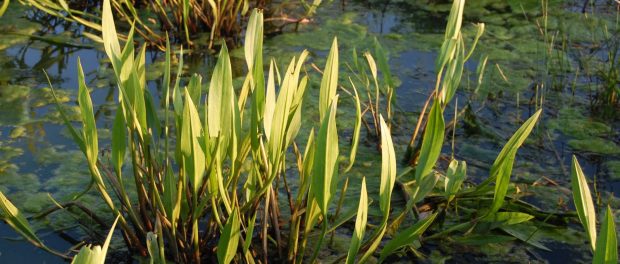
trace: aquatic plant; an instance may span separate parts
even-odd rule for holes
[[[587,233],[591,248],[594,254],[593,259],[593,263],[618,263],[617,240],[615,222],[615,218],[610,206],[608,205],[606,209],[604,218],[597,238],[596,229],[596,212],[592,198],[585,175],[582,170],[576,157],[573,155],[572,160],[571,181],[575,207],[578,213],[579,219]]]
[[[271,8],[271,0],[209,1],[202,0],[198,1],[187,0],[171,1],[126,1],[112,0],[111,5],[118,19],[126,25],[131,26],[136,33],[143,38],[145,42],[163,50],[168,36],[188,47],[205,46],[210,49],[221,38],[235,38],[241,31],[242,22],[249,14],[250,8]],[[89,5],[89,3],[75,3],[62,0],[58,1],[36,0],[26,0],[21,2],[53,16],[77,23],[88,29],[84,34],[96,40],[101,40],[89,32],[101,32],[102,28],[98,16],[88,12],[82,5]],[[298,19],[288,18],[275,19],[298,24],[314,14],[321,1],[315,1],[311,4],[301,1],[295,5],[306,11]],[[5,10],[9,1],[5,1],[0,11]],[[204,32],[209,35],[197,39]],[[99,7],[99,1],[94,6]],[[119,35],[125,39],[124,35]]]
[[[298,263],[316,261],[328,233],[345,228],[344,223],[356,221],[348,252],[336,258],[348,263],[363,262],[374,257],[386,262],[400,252],[417,252],[417,242],[445,241],[449,234],[453,243],[496,243],[519,240],[540,248],[545,246],[530,238],[533,234],[523,227],[525,223],[540,224],[555,216],[515,198],[510,178],[517,152],[540,118],[542,110],[538,110],[509,139],[491,167],[489,178],[477,186],[466,182],[467,164],[453,159],[446,173],[440,172],[438,163],[445,138],[444,109],[456,92],[464,62],[472,52],[465,52],[460,31],[464,1],[454,1],[437,67],[447,73],[438,75],[417,159],[399,168],[389,125],[380,113],[375,115],[380,143],[381,166],[379,180],[378,206],[373,204],[366,187],[366,178],[361,179],[359,206],[350,212],[338,213],[346,187],[337,199],[337,189],[354,162],[362,112],[360,99],[355,88],[356,123],[348,166],[340,166],[341,144],[338,133],[339,65],[338,43],[334,40],[323,71],[318,110],[319,121],[310,132],[302,153],[296,140],[301,127],[303,105],[309,77],[302,74],[308,52],[304,51],[292,59],[281,76],[276,60],[271,60],[265,77],[262,46],[263,18],[261,11],[254,9],[250,15],[244,48],[247,74],[239,93],[233,87],[231,66],[227,47],[223,45],[208,86],[207,97],[203,98],[202,77],[194,74],[184,88],[180,83],[182,56],[174,80],[171,63],[173,55],[168,41],[166,47],[161,107],[157,106],[146,84],[145,46],[135,51],[132,29],[122,49],[113,18],[110,0],[104,0],[101,30],[105,51],[112,65],[118,86],[118,100],[112,129],[111,156],[100,156],[99,138],[90,96],[82,68],[78,66],[78,101],[81,129],[76,129],[58,105],[71,136],[85,156],[91,179],[91,184],[118,222],[126,245],[132,253],[150,257],[154,263],[177,262],[251,262],[277,260]],[[0,193],[3,219],[35,245],[50,251],[36,236],[16,207]],[[378,207],[380,214],[379,225],[370,226],[368,219],[371,206]],[[395,186],[403,192],[405,207],[393,208]],[[124,185],[127,177],[135,182],[134,189]],[[281,213],[281,204],[287,204],[290,214]],[[296,177],[298,188],[291,188],[289,180]],[[286,199],[280,198],[281,190],[287,193]],[[375,91],[374,100],[380,100],[379,92]],[[367,56],[368,64],[372,70],[371,56]],[[478,25],[480,36],[485,27]]]

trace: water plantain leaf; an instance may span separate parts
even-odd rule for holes
[[[219,240],[217,249],[217,253],[218,263],[222,264],[226,264],[230,263],[233,259],[237,251],[238,244],[240,236],[240,224],[237,210],[239,209],[235,208],[232,213],[227,220]]]
[[[536,124],[542,111],[543,110],[538,110],[535,114],[526,121],[524,123],[514,134],[505,145],[493,164],[490,171],[490,177],[480,184],[477,188],[477,190],[483,190],[492,180],[496,180],[494,197],[489,214],[496,212],[502,205],[507,192],[513,165],[517,151],[529,135]]]
[[[274,67],[275,61],[271,60],[269,69],[267,82],[265,99],[264,116],[263,123],[264,125],[265,135],[271,135],[272,122],[274,115],[275,107],[276,103],[275,86]]]
[[[380,263],[388,256],[400,248],[411,244],[420,237],[421,234],[432,224],[438,213],[435,213],[425,219],[419,221],[415,224],[408,228],[400,232],[393,238],[389,241],[387,243],[381,251],[380,256]]]
[[[83,127],[82,134],[84,140],[86,152],[86,156],[92,167],[96,166],[99,151],[98,148],[98,144],[97,129],[95,121],[91,98],[85,83],[83,70],[79,58],[78,59],[78,83],[79,87],[78,92],[78,103],[80,108]]]
[[[282,150],[286,149],[287,133],[291,111],[293,105],[299,88],[299,75],[303,64],[308,54],[308,53],[305,49],[298,59],[293,58],[287,70],[281,85],[274,110],[268,143],[271,155],[269,155],[271,164],[274,164],[278,162],[280,158]]]
[[[0,17],[4,16],[3,15],[6,11],[9,5],[10,1],[11,0],[4,0],[2,5],[0,7]]]
[[[323,215],[326,216],[328,211],[330,201],[335,191],[338,180],[338,157],[339,153],[338,144],[338,137],[336,123],[336,115],[337,109],[338,97],[337,95],[332,98],[330,106],[326,115],[323,119],[317,138],[313,172],[310,189],[313,193]]]
[[[381,242],[384,235],[387,229],[387,224],[389,217],[390,211],[391,195],[394,184],[396,180],[396,162],[392,140],[390,131],[381,114],[380,117],[381,139],[382,161],[379,196],[380,200],[380,208],[383,214],[383,219],[380,226],[376,230],[371,237],[371,240],[366,243],[365,246],[366,250],[359,260],[359,263],[364,263],[376,250]]]
[[[127,147],[126,142],[126,128],[125,119],[121,108],[121,104],[119,102],[113,125],[112,132],[112,163],[116,172],[117,176],[121,176],[121,170],[123,163]]]
[[[197,106],[198,107],[201,101],[202,89],[202,77],[197,74],[193,74],[187,86],[188,90],[193,102],[196,102]]]
[[[202,183],[206,166],[205,157],[205,150],[201,147],[200,140],[202,136],[202,127],[199,115],[187,89],[184,90],[185,102],[183,113],[183,119],[180,137],[180,146],[182,155],[183,167],[186,174],[193,186],[193,193],[197,194]]]
[[[460,34],[465,2],[465,0],[455,0],[452,5],[451,10],[449,15],[445,33],[445,39],[452,38],[456,38]]]
[[[366,227],[368,210],[368,200],[366,188],[365,176],[362,180],[360,197],[355,224],[355,227],[348,252],[346,263],[350,264],[354,263],[356,257],[364,237]]]
[[[247,66],[251,73],[256,66],[262,71],[262,62],[263,30],[263,14],[262,10],[254,8],[249,18],[245,36],[244,48],[244,52]]]
[[[355,97],[356,115],[356,119],[354,127],[353,135],[351,141],[352,142],[350,155],[349,156],[349,163],[345,169],[344,173],[348,172],[353,166],[354,162],[355,162],[358,145],[359,144],[360,132],[362,121],[362,116],[360,99],[356,88],[352,80],[349,79],[353,89]]]
[[[104,264],[107,253],[115,227],[118,221],[119,217],[117,217],[112,226],[109,232],[103,245],[101,246],[83,246],[79,252],[74,258],[71,263],[74,264]]]
[[[38,238],[30,226],[27,220],[23,215],[18,208],[14,206],[12,202],[0,191],[0,207],[2,214],[0,215],[0,219],[2,219],[16,231],[33,244],[38,247],[45,248],[42,241]]]
[[[394,149],[391,137],[391,133],[381,114],[380,116],[381,138],[382,164],[381,168],[380,191],[380,208],[383,213],[385,218],[389,216],[391,196],[396,177],[396,161]]]
[[[377,59],[377,65],[383,76],[383,78],[388,87],[393,88],[395,88],[395,84],[393,80],[388,61],[388,56],[379,41],[378,41],[376,37],[374,40],[374,44],[375,52]]]
[[[596,229],[596,216],[595,209],[589,187],[586,178],[576,157],[573,154],[572,160],[571,181],[573,197],[576,209],[579,219],[587,233],[591,245],[591,249],[594,251],[596,247],[597,238]]]
[[[439,179],[439,175],[435,173],[431,173],[425,177],[422,178],[421,182],[415,182],[418,183],[415,187],[411,196],[411,202],[409,203],[416,203],[424,199],[428,193],[429,194],[433,190]]]
[[[517,224],[531,220],[534,216],[525,213],[517,212],[495,212],[497,213],[487,215],[480,220],[486,222],[490,222],[495,223],[499,225],[512,225]]]
[[[104,43],[104,48],[107,55],[110,59],[115,69],[120,69],[120,62],[121,54],[120,45],[118,41],[118,37],[116,32],[114,20],[111,9],[110,0],[104,0],[102,7],[102,36]]]
[[[602,223],[600,231],[597,239],[596,246],[594,253],[593,263],[598,264],[613,264],[618,263],[617,242],[616,230],[615,225],[615,218],[610,206],[608,205],[603,223]]]
[[[443,114],[441,107],[441,103],[436,99],[434,102],[428,117],[428,123],[425,129],[418,163],[416,167],[415,178],[417,182],[421,182],[422,178],[428,175],[435,165],[440,154],[443,143],[445,130],[445,126]]]
[[[227,131],[225,126],[231,122],[232,118],[232,109],[229,100],[233,91],[232,82],[232,73],[230,61],[226,45],[223,45],[220,51],[216,65],[213,72],[209,87],[207,102],[207,120],[209,137],[214,138],[221,134],[221,135],[226,137],[230,134],[230,130]],[[228,146],[222,146],[225,148]]]
[[[449,203],[455,196],[455,195],[460,189],[462,184],[466,177],[467,165],[465,161],[452,160],[450,164],[446,173],[445,184],[445,194],[448,198]]]
[[[338,83],[339,63],[339,59],[337,38],[334,38],[329,55],[328,54],[326,65],[323,74],[320,87],[319,108],[319,116],[322,121],[324,117],[329,110],[330,104],[333,98],[336,94]]]
[[[152,232],[148,232],[147,235],[146,241],[149,257],[149,263],[152,264],[166,264],[165,259],[161,259],[160,256],[160,249],[158,239],[158,235]]]

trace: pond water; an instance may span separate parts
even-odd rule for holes
[[[448,139],[442,152],[448,159],[453,152],[455,158],[468,161],[468,177],[477,183],[487,177],[489,168],[505,142],[526,118],[542,106],[544,113],[539,125],[518,153],[511,180],[519,183],[521,198],[550,212],[565,212],[572,209],[569,168],[572,154],[577,154],[586,174],[594,181],[603,201],[609,200],[614,208],[620,208],[620,203],[611,193],[620,193],[620,143],[618,101],[606,103],[602,92],[610,53],[620,48],[616,5],[608,1],[595,1],[586,9],[587,15],[581,13],[582,1],[550,1],[546,26],[541,1],[497,1],[471,0],[465,7],[464,31],[470,44],[475,31],[471,23],[486,22],[486,31],[466,68],[465,77],[457,94],[459,111],[467,107],[456,128],[454,149]],[[53,104],[44,70],[71,114],[76,115],[75,98],[77,91],[77,57],[81,59],[94,103],[102,140],[108,140],[116,95],[112,71],[102,51],[86,39],[73,37],[81,29],[50,21],[11,2],[10,11],[0,21],[0,41],[0,188],[21,209],[31,216],[53,205],[48,194],[60,201],[83,189],[90,178],[82,156],[70,139]],[[450,5],[447,1],[349,1],[342,7],[340,1],[323,5],[311,23],[300,26],[298,33],[287,28],[265,40],[265,58],[275,57],[281,67],[304,48],[311,52],[310,62],[322,67],[333,37],[338,36],[343,70],[354,49],[359,53],[374,49],[375,37],[389,55],[389,63],[396,87],[395,126],[392,130],[398,158],[403,154],[425,100],[434,87],[434,67]],[[588,261],[591,257],[580,226],[572,224],[555,230],[541,230],[536,236],[553,238],[541,241],[552,251],[544,251],[517,242],[474,249],[467,247],[448,249],[441,245],[433,245],[428,250],[430,261],[469,262],[487,262],[498,261],[533,262]],[[60,214],[33,223],[49,246],[63,251],[84,237],[100,235],[101,230],[88,230],[89,223]],[[0,262],[61,263],[60,259],[35,248],[24,241],[4,223],[0,223]],[[378,175],[377,157],[378,153],[371,142],[363,137],[356,168],[349,174],[356,178]],[[208,77],[214,58],[203,53],[185,56],[187,65],[185,77],[197,72]],[[345,96],[339,110],[340,137],[350,139],[354,108],[350,98]],[[147,73],[150,88],[155,91],[162,74],[162,55],[151,51],[147,57],[151,67]],[[237,78],[235,87],[239,88],[245,65],[242,50],[238,49],[231,52]],[[311,89],[307,96],[317,96],[320,77],[309,67]],[[106,212],[93,192],[81,199],[93,209]],[[489,56],[482,84],[478,86],[476,70],[483,56]],[[30,38],[22,34],[38,33],[41,23],[52,24],[42,38]],[[370,179],[369,195],[378,195],[378,180]],[[446,109],[446,121],[454,118],[454,104]],[[308,123],[316,123],[319,115],[307,114]],[[349,191],[346,200],[356,200],[359,194]],[[306,103],[307,113],[316,113],[316,107]],[[297,138],[305,138],[310,128],[306,127]],[[56,43],[69,42],[70,46]]]

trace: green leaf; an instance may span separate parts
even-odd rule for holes
[[[445,126],[442,109],[439,100],[435,100],[428,117],[428,122],[424,134],[418,163],[416,167],[415,178],[417,182],[421,182],[423,177],[427,176],[432,170],[439,157],[443,143],[445,130]]]
[[[396,236],[386,243],[380,254],[380,258],[379,262],[381,262],[388,256],[400,248],[411,244],[420,237],[421,234],[432,224],[438,213],[435,213],[430,216],[424,219],[419,221],[415,224],[408,228],[404,230],[399,232]]]
[[[86,157],[91,167],[96,167],[99,152],[98,145],[97,127],[95,121],[92,103],[88,89],[85,83],[83,70],[79,58],[78,59],[78,83],[79,87],[78,92],[78,102],[81,112],[82,123],[83,127],[82,134],[84,141],[86,152]],[[102,179],[97,179],[99,184],[103,185]]]
[[[521,146],[534,127],[540,115],[542,110],[539,110],[522,125],[515,133],[506,144],[498,156],[491,168],[490,177],[478,186],[479,189],[487,185],[492,179],[496,179],[495,189],[493,202],[489,214],[496,212],[502,205],[507,192],[513,165],[517,150]]]
[[[202,77],[197,74],[193,74],[187,86],[190,96],[193,102],[195,102],[199,105],[201,101],[202,89]]]
[[[450,164],[446,173],[445,186],[445,194],[448,198],[449,203],[455,196],[455,195],[460,189],[462,184],[466,177],[467,165],[465,161],[452,160]]]
[[[379,188],[380,197],[380,208],[383,213],[384,219],[389,216],[391,196],[396,179],[396,161],[394,149],[391,137],[391,133],[381,114],[380,116],[381,138],[382,164],[381,169],[380,190]]]
[[[332,196],[335,192],[338,178],[338,157],[339,153],[338,144],[338,137],[336,125],[336,114],[338,99],[337,94],[331,101],[330,107],[323,120],[317,138],[316,152],[315,153],[312,181],[310,189],[312,190],[323,215],[326,216]]]
[[[182,163],[185,174],[190,180],[193,186],[193,194],[196,195],[201,187],[204,175],[205,168],[205,153],[201,146],[200,141],[202,134],[202,127],[199,115],[187,89],[184,90],[185,102],[183,113],[183,120],[180,137],[180,145],[182,156],[183,156]]]
[[[591,249],[595,252],[597,239],[596,230],[596,215],[591,193],[586,178],[576,157],[573,155],[572,159],[571,182],[574,203],[579,219],[587,233],[591,245]]]
[[[391,88],[395,88],[395,84],[393,80],[388,61],[388,56],[379,41],[375,37],[374,42],[375,48],[375,52],[377,59],[377,65],[380,71],[381,71],[386,84]]]
[[[596,244],[596,248],[594,254],[593,263],[598,264],[614,264],[618,263],[617,240],[616,230],[615,223],[615,218],[610,206],[608,204],[604,220],[599,233]]]
[[[422,200],[433,190],[439,179],[439,175],[435,173],[431,173],[422,179],[421,182],[415,182],[417,183],[411,196],[411,202],[416,203]]]
[[[149,257],[150,258],[149,263],[152,264],[160,264],[165,263],[165,260],[162,260],[160,257],[158,238],[158,235],[152,232],[148,232],[146,240]]]
[[[115,69],[120,69],[120,62],[121,52],[115,27],[114,19],[112,13],[110,4],[110,0],[104,0],[102,7],[102,20],[101,24],[102,28],[102,36],[104,43],[104,48],[107,55],[110,59]]]
[[[121,104],[119,102],[117,109],[113,125],[112,132],[112,162],[118,176],[122,175],[121,174],[121,170],[123,163],[127,147],[126,142],[126,129],[124,116],[121,108]]]
[[[6,223],[30,242],[36,246],[44,248],[43,242],[38,238],[30,226],[27,220],[18,208],[14,206],[12,202],[6,198],[6,197],[0,190],[0,207],[2,214],[0,215],[0,219],[4,220]]]
[[[497,213],[487,215],[480,220],[486,222],[494,222],[498,224],[505,225],[512,225],[517,224],[528,221],[534,218],[534,216],[525,213],[517,212],[495,212]]]
[[[344,173],[348,172],[352,167],[355,161],[356,157],[357,150],[359,142],[361,125],[362,123],[362,116],[360,99],[356,88],[351,79],[349,79],[351,83],[354,93],[355,97],[356,115],[356,119],[354,127],[353,135],[351,141],[352,142],[350,155],[349,156],[349,163],[345,169]]]
[[[319,106],[319,117],[322,121],[326,114],[329,110],[329,107],[332,99],[336,94],[338,83],[339,62],[338,47],[337,38],[334,38],[327,60],[325,68],[323,74],[320,87]]]
[[[119,218],[118,215],[112,226],[109,232],[103,245],[101,246],[83,246],[79,252],[74,258],[71,263],[74,264],[104,264],[108,249],[114,230]]]
[[[4,0],[2,6],[0,6],[0,17],[4,16],[3,15],[6,11],[9,5],[10,1],[11,0]]]
[[[360,199],[358,206],[357,215],[355,223],[355,227],[348,252],[346,263],[350,264],[354,263],[360,247],[364,237],[366,227],[368,210],[368,199],[367,194],[365,176],[362,180],[361,188]]]
[[[232,212],[232,213],[227,220],[226,224],[223,230],[218,243],[217,252],[218,263],[222,264],[226,264],[230,263],[233,259],[237,251],[238,244],[240,236],[240,226],[238,214],[238,210],[236,207]]]

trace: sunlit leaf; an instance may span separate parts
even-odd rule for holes
[[[386,244],[381,251],[380,256],[380,263],[388,256],[400,248],[411,244],[420,237],[421,234],[432,224],[436,217],[438,213],[434,213],[428,217],[417,222],[417,223],[406,229],[398,232],[397,235],[390,240]]]
[[[339,153],[338,144],[338,137],[336,125],[336,114],[338,99],[336,95],[331,102],[330,107],[323,120],[317,137],[316,150],[314,160],[314,164],[311,189],[324,216],[326,216],[332,196],[335,192],[338,178],[338,157]]]
[[[428,116],[428,122],[423,136],[419,159],[415,172],[415,177],[416,181],[421,182],[422,178],[426,176],[430,173],[438,159],[443,145],[445,126],[442,109],[439,100],[435,100]]]
[[[351,264],[354,263],[356,257],[364,237],[365,232],[366,228],[368,209],[368,200],[366,188],[365,176],[362,180],[360,197],[354,231],[349,248],[346,261],[347,264]]]
[[[586,178],[576,157],[573,155],[572,159],[571,182],[574,203],[579,219],[587,233],[591,246],[593,252],[596,248],[597,237],[596,230],[596,216],[595,209],[589,187]]]
[[[338,39],[334,38],[327,60],[325,68],[323,72],[320,89],[319,104],[319,117],[322,121],[329,109],[330,104],[332,99],[336,94],[338,83],[339,62],[338,53],[338,45],[337,40]]]
[[[617,240],[616,230],[615,223],[615,217],[612,210],[608,204],[606,211],[604,219],[600,229],[596,244],[596,248],[594,254],[593,263],[598,264],[614,264],[618,263]]]
[[[218,263],[222,264],[226,264],[230,263],[233,259],[237,251],[238,244],[240,236],[240,224],[237,209],[234,209],[228,219],[219,239],[217,250],[217,255]]]

